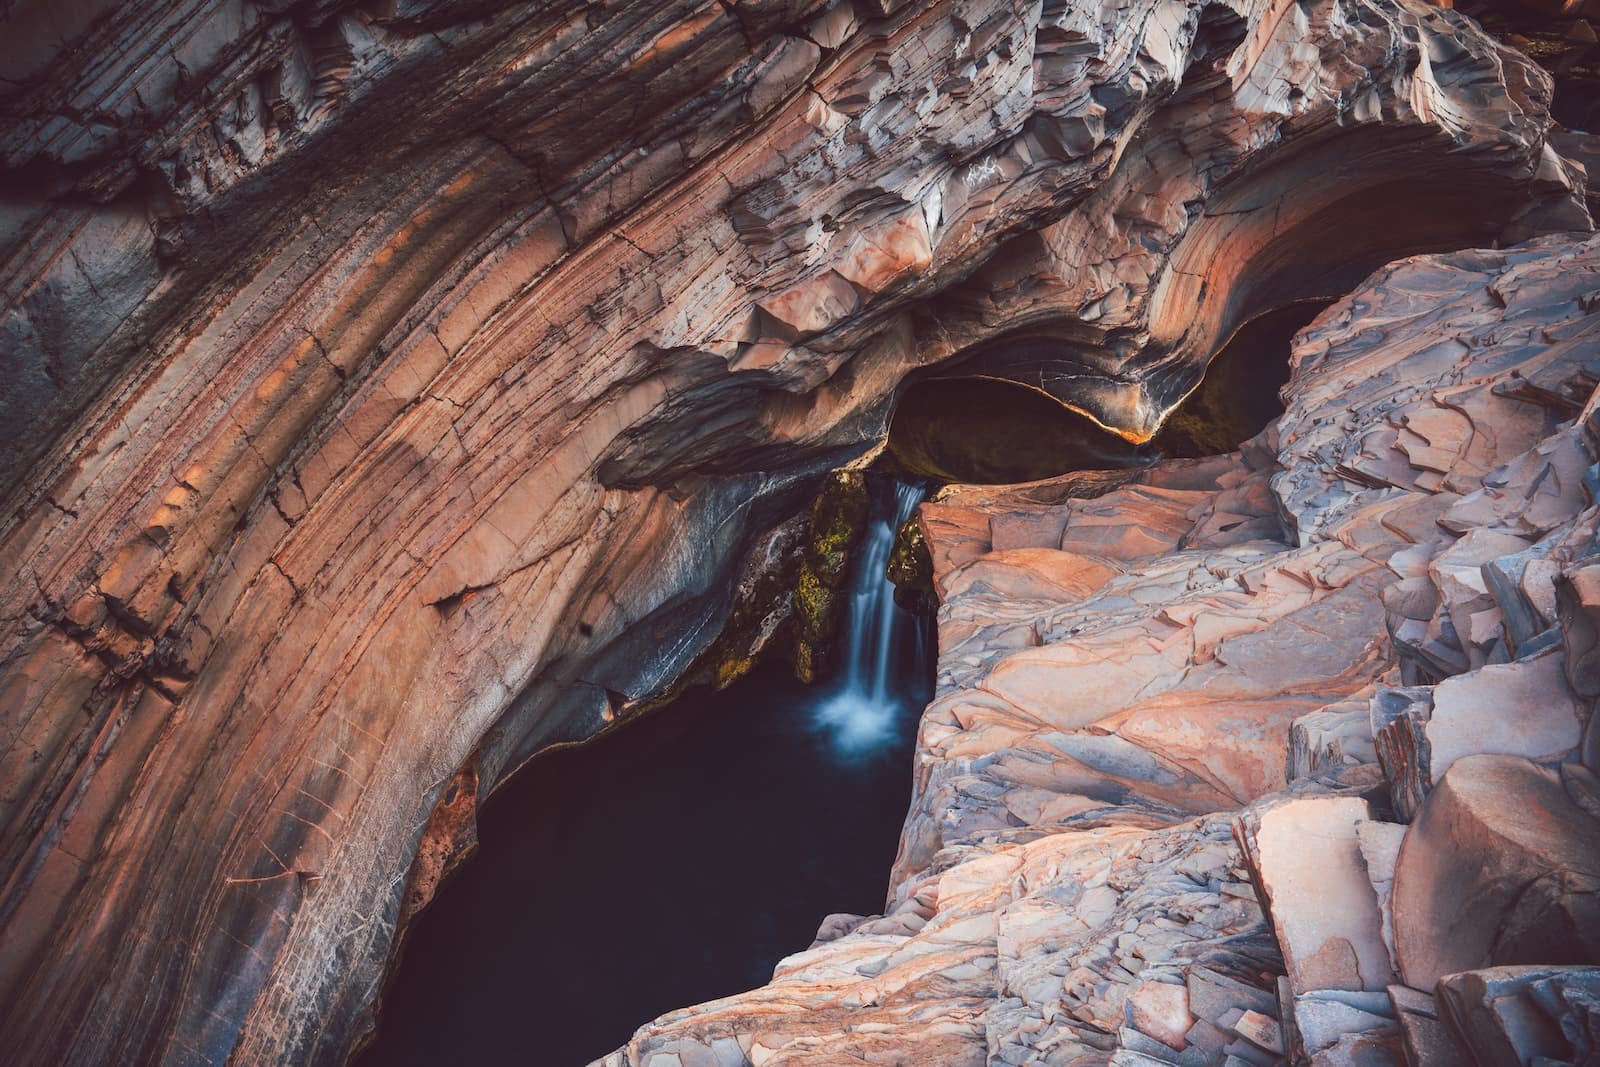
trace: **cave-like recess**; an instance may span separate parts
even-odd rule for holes
[[[983,0],[600,0],[594,4],[372,0],[236,3],[15,0],[0,38],[6,388],[0,398],[0,702],[7,741],[0,770],[0,1050],[19,1064],[341,1063],[369,1028],[392,951],[472,839],[478,807],[535,753],[590,737],[652,705],[711,647],[779,525],[805,506],[818,478],[880,442],[901,383],[981,357],[985,375],[1033,383],[1131,440],[1146,442],[1233,328],[1264,310],[1342,290],[1396,255],[1520,239],[1586,223],[1576,175],[1548,150],[1550,79],[1451,10],[1390,0],[1282,0],[995,6]]]
[[[1072,471],[1139,466],[1160,457],[1185,458],[1226,453],[1262,430],[1283,410],[1279,391],[1289,378],[1289,340],[1331,301],[1309,299],[1263,312],[1239,327],[1208,363],[1204,378],[1177,407],[1151,441],[1138,446],[1112,434],[1042,390],[999,377],[934,375],[907,386],[898,400],[887,438],[888,463],[916,475],[949,482],[1004,484],[1045,479]]]

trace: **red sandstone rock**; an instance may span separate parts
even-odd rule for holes
[[[1050,359],[1033,365],[988,353],[994,372],[1035,379],[1129,438],[1147,437],[1233,326],[1258,308],[1339,290],[1397,253],[1581,225],[1575,177],[1543,143],[1549,79],[1460,19],[1380,2],[1353,22],[1333,3],[1009,8],[963,2],[529,5],[329,3],[10,5],[0,155],[17,195],[4,234],[7,375],[0,525],[0,1046],[17,1062],[338,1062],[362,1027],[399,923],[449,862],[462,781],[485,794],[539,747],[591,735],[664,686],[710,641],[739,559],[799,481],[880,433],[889,396],[910,370],[974,351],[1012,328],[1050,322]],[[1083,537],[1122,553],[1161,549],[1189,524],[1178,559],[1112,591],[1097,656],[1131,647],[1130,687],[1195,656],[1186,722],[1106,697],[1129,734],[978,693],[994,732],[964,739],[952,701],[929,718],[927,760],[1010,735],[1020,743],[992,764],[1020,788],[1012,803],[1051,825],[1140,796],[1121,819],[1143,831],[1281,786],[1287,722],[1369,683],[1380,658],[1373,546],[1283,551],[1246,490],[1181,523],[1175,485],[1137,496],[1154,532],[1085,522]],[[890,978],[803,1017],[810,1032],[732,1042],[750,1060],[825,1058],[813,1038],[877,1005],[890,1027],[858,1038],[866,1054],[956,1063],[1044,1041],[1062,1016],[1044,993],[986,1019],[997,970],[977,933],[939,943],[900,959],[927,987],[958,989],[939,1013]],[[1530,422],[1453,388],[1424,401],[1348,467],[1366,479],[1461,491],[1531,439]],[[1074,956],[1073,1009],[1098,1028],[1121,1018],[1105,974],[1136,957],[1094,947]],[[1018,830],[1006,804],[975,790],[952,822],[952,848]],[[1211,855],[1202,913],[1235,933],[1259,928]],[[1063,620],[977,617],[950,632],[1061,643]],[[987,551],[988,526],[936,549],[943,560]],[[907,834],[918,872],[939,848],[921,822]],[[1240,754],[1216,761],[1211,730],[1237,725]],[[1580,328],[1542,322],[1563,352],[1587,343]],[[1282,659],[1311,641],[1319,650],[1296,679]],[[1140,847],[1189,849],[1211,826]],[[1155,896],[1124,909],[1148,920]]]

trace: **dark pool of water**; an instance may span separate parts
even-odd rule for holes
[[[903,677],[906,704],[892,732],[870,751],[842,751],[814,719],[819,691],[796,684],[782,664],[760,668],[722,692],[692,691],[670,707],[584,747],[547,754],[511,781],[481,812],[481,849],[415,924],[397,979],[386,996],[376,1042],[357,1062],[363,1067],[457,1063],[572,1067],[617,1048],[641,1024],[666,1011],[764,984],[778,959],[807,947],[828,912],[879,913],[909,796],[912,742],[918,712],[931,694],[931,678]]]

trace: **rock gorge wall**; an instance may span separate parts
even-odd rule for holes
[[[940,596],[938,692],[921,719],[914,792],[884,916],[828,916],[811,948],[781,961],[767,987],[661,1016],[603,1062],[609,1067],[865,1064],[1018,1065],[1412,1067],[1594,1062],[1600,1054],[1600,727],[1595,625],[1600,616],[1600,237],[1558,236],[1507,249],[1415,258],[1385,268],[1297,337],[1285,416],[1238,454],[1164,463],[1114,479],[1077,475],[1012,487],[952,486],[919,512]]]
[[[1587,225],[1575,172],[1544,145],[1549,79],[1452,13],[1408,2],[802,3],[429,4],[194,0],[150,5],[12,3],[5,8],[5,352],[0,587],[0,1044],[14,1063],[339,1062],[363,1028],[396,933],[470,835],[473,804],[540,745],[592,735],[672,679],[716,633],[740,558],[819,472],[879,437],[895,387],[916,370],[959,358],[1043,388],[1133,440],[1148,436],[1237,320],[1278,301],[1331,293],[1396,254]]]

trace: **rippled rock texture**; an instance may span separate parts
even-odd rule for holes
[[[1094,480],[1080,475],[1012,488],[951,487],[920,511],[941,598],[939,692],[921,721],[915,789],[884,917],[832,917],[811,949],[782,962],[767,988],[670,1015],[645,1027],[608,1063],[1220,1064],[1231,1054],[1253,1063],[1397,1064],[1429,1023],[1443,1064],[1468,1062],[1460,1040],[1578,1064],[1594,1054],[1591,993],[1558,999],[1541,988],[1591,989],[1599,979],[1600,806],[1594,778],[1597,517],[1600,237],[1547,238],[1511,249],[1416,258],[1385,268],[1296,337],[1287,414],[1240,453]],[[1422,706],[1403,752],[1393,743],[1394,709]]]
[[[893,391],[911,372],[954,357],[1042,387],[1132,440],[1147,438],[1233,324],[1260,308],[1337,291],[1396,254],[1587,224],[1573,171],[1544,145],[1549,79],[1452,12],[1394,0],[1060,3],[757,2],[549,4],[218,0],[134,5],[25,1],[7,7],[0,154],[6,174],[0,547],[0,1043],[12,1063],[338,1062],[365,1027],[396,934],[470,842],[475,803],[539,746],[592,735],[668,683],[714,638],[742,566],[771,547],[761,537],[808,497],[811,476],[881,437]],[[1176,763],[1184,803],[1202,811],[1273,785],[1266,741],[1204,775]],[[1221,838],[1195,859],[1186,836],[1145,847],[1125,825],[1101,834],[1103,863],[1227,873],[1236,859]],[[1231,545],[1218,567],[1298,587],[1333,566],[1371,583],[1354,556],[1272,566]],[[1149,483],[1160,545],[1195,487]],[[1245,898],[1212,895],[1223,926],[1251,939],[1260,928]],[[945,844],[917,821],[901,877]],[[1334,656],[1304,704],[1346,685]],[[1033,1033],[1026,999],[995,1041]],[[1278,714],[1244,701],[1243,720]],[[1001,817],[976,799],[970,819]]]

